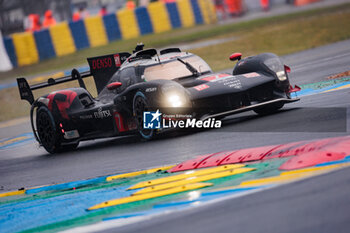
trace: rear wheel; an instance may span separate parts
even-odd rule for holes
[[[57,129],[57,127],[52,114],[47,108],[48,107],[40,106],[37,111],[36,122],[37,132],[42,146],[51,154],[75,149],[78,145],[78,143],[75,143],[67,145],[61,145],[62,137],[62,136]]]
[[[143,139],[149,140],[152,138],[154,133],[154,129],[144,129],[143,125],[144,121],[143,120],[143,116],[145,111],[149,111],[147,100],[143,93],[139,92],[137,92],[134,97],[133,102],[133,113],[135,117],[139,134]]]

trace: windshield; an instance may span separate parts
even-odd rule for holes
[[[172,60],[172,61],[147,67],[145,68],[144,75],[145,80],[148,81],[159,79],[164,79],[168,80],[185,77],[191,76],[193,75],[191,71],[183,64],[180,61],[176,60]],[[187,62],[195,68],[200,73],[211,72],[211,70],[208,64],[198,56],[188,56],[190,57],[182,58],[183,61]]]

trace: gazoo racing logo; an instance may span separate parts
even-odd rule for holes
[[[164,114],[160,113],[159,109],[155,112],[144,112],[143,117],[143,129],[159,129],[164,128],[162,129],[171,128],[221,128],[222,122],[213,118],[209,118],[205,120],[198,120],[194,118],[190,115],[180,115],[182,114],[168,115]]]

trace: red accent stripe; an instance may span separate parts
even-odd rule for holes
[[[114,117],[116,124],[117,127],[119,132],[123,132],[128,131],[127,127],[124,126],[124,121],[122,115],[117,112],[115,112],[114,115]]]

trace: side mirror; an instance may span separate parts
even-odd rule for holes
[[[107,87],[108,90],[113,90],[123,85],[122,84],[121,82],[113,82],[107,85]]]
[[[234,54],[230,55],[229,59],[232,61],[239,60],[237,61],[241,60],[241,58],[242,54],[240,53],[232,53]]]
[[[285,71],[286,73],[290,73],[291,72],[291,68],[289,66],[285,65],[284,64]]]

